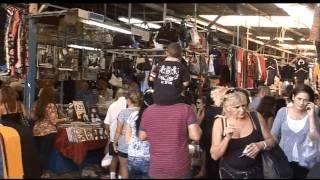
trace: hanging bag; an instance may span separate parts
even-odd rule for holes
[[[170,22],[166,22],[160,29],[156,38],[156,42],[160,43],[158,44],[163,44],[167,45],[171,43],[172,42],[177,42],[178,40],[178,34],[176,29],[172,28],[172,23]]]
[[[113,46],[118,48],[121,47],[128,47],[133,45],[134,43],[134,39],[133,35],[129,34],[117,33],[113,38]]]
[[[190,66],[190,74],[195,75],[200,75],[201,73],[200,61],[198,59],[194,53],[193,53],[190,63],[189,68]]]
[[[200,48],[201,48],[201,42],[200,40],[201,38],[196,28],[195,27],[190,30],[191,42],[189,44],[189,49],[196,50]]]
[[[289,179],[293,177],[293,173],[291,167],[285,154],[281,148],[277,143],[273,148],[269,150],[265,150],[261,152],[263,167],[264,178],[267,179]],[[250,113],[255,124],[261,140],[264,140],[262,135],[261,128],[256,112],[250,112]]]
[[[186,23],[183,19],[180,24],[178,34],[180,42],[181,40],[182,48],[187,48],[189,43],[191,40],[190,34],[188,29],[186,25]]]
[[[212,31],[211,33],[210,31],[207,37],[207,40],[210,45],[214,45],[219,42],[219,37],[218,39],[217,32],[216,31]]]
[[[152,68],[152,66],[147,56],[144,57],[144,62],[142,63],[137,64],[137,69],[143,71],[150,71]]]

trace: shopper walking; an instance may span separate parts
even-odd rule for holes
[[[220,159],[220,166],[219,170],[220,174],[220,178],[224,179],[227,178],[237,179],[252,178],[263,178],[262,163],[260,152],[266,149],[273,147],[274,143],[273,139],[270,133],[262,116],[258,112],[254,117],[248,111],[248,96],[241,90],[232,88],[227,91],[222,103],[223,109],[223,115],[214,121],[212,140],[211,153],[212,158],[216,160]],[[264,140],[260,142],[260,137],[255,124],[254,121],[259,122]],[[258,118],[255,120],[251,119],[253,118]]]
[[[117,119],[117,125],[113,146],[114,151],[118,153],[120,164],[120,173],[121,178],[127,179],[128,177],[128,146],[125,142],[125,137],[126,131],[127,121],[131,113],[138,111],[139,111],[140,101],[140,94],[138,93],[129,93],[127,100],[127,108],[121,111],[118,116]]]
[[[314,143],[319,140],[319,117],[315,114],[314,96],[314,92],[310,86],[302,84],[295,87],[293,91],[292,100],[293,101],[292,106],[288,107],[284,107],[279,110],[275,118],[272,128],[271,132],[273,136],[283,150],[287,157],[293,170],[293,174],[294,178],[302,179],[306,177],[310,168],[319,160],[318,153],[319,149],[313,149],[314,153],[308,153],[304,150],[310,149],[304,145]]]
[[[129,178],[132,179],[147,179],[149,178],[148,174],[150,162],[150,154],[149,150],[150,146],[148,141],[140,141],[138,137],[138,134],[141,122],[141,118],[143,113],[147,107],[153,104],[152,93],[153,95],[153,91],[151,88],[144,93],[143,102],[139,111],[132,112],[127,122],[126,138],[126,142],[128,145],[128,160]]]
[[[257,110],[257,108],[259,105],[262,98],[267,95],[271,95],[270,88],[267,86],[259,86],[257,92],[257,93],[255,97],[249,105],[249,109],[253,110]]]
[[[182,103],[171,105],[160,105],[154,104],[148,107],[143,113],[141,123],[139,135],[139,139],[144,140],[148,140],[150,144],[150,161],[149,176],[152,178],[191,178],[191,164],[188,149],[188,137],[192,140],[199,141],[201,134],[201,130],[199,126],[196,122],[196,115],[189,105]]]
[[[22,115],[26,116],[23,104],[17,100],[17,95],[16,91],[12,88],[8,86],[3,86],[0,91],[0,109],[1,123],[6,126],[12,127],[12,128],[16,129],[20,136],[22,155],[23,166],[24,174],[24,178],[41,178],[41,166],[39,154],[37,152],[35,141],[33,136],[32,129],[29,127],[24,126],[21,122]]]
[[[117,118],[120,111],[126,109],[127,103],[126,97],[128,92],[121,88],[119,88],[116,94],[117,100],[110,105],[108,109],[107,114],[104,121],[106,128],[107,131],[109,135],[109,153],[112,157],[112,159],[110,167],[110,176],[111,180],[116,178],[116,174],[118,159],[118,155],[114,150],[113,146],[114,138],[117,126]]]
[[[258,112],[262,115],[266,122],[268,130],[271,130],[275,116],[276,106],[276,98],[272,96],[268,96],[268,95],[262,98],[260,103],[257,108],[257,112]]]
[[[58,119],[58,111],[55,104],[56,96],[55,90],[51,87],[44,87],[40,92],[39,98],[35,103],[32,109],[32,113],[31,117],[35,123],[33,129],[33,133],[35,137],[36,144],[38,148],[39,154],[41,158],[41,164],[43,169],[42,178],[46,178],[50,177],[50,174],[46,167],[48,166],[49,158],[51,153],[53,149],[53,145],[57,132],[56,123],[66,120],[64,119]]]

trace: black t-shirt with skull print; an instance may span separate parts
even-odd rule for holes
[[[187,68],[178,60],[176,61],[168,61],[164,61],[159,63],[157,67],[151,72],[150,76],[155,78],[154,84],[154,88],[153,99],[155,104],[166,105],[170,105],[175,104],[180,102],[184,102],[181,99],[181,93],[183,89],[183,82],[188,82],[190,79],[190,75]]]

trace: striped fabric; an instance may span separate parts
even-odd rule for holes
[[[196,116],[190,105],[180,103],[174,105],[166,106],[162,106],[154,104],[147,108],[143,114],[140,130],[145,131],[150,145],[150,163],[149,176],[153,178],[177,178],[182,177],[189,173],[191,169],[190,160],[188,152],[188,125],[192,124],[196,122]]]

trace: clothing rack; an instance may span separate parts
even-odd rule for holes
[[[132,54],[124,52],[119,52],[111,50],[107,50],[106,52],[108,53],[122,55],[134,57],[135,56],[140,56],[142,55],[135,53],[136,54]],[[164,57],[167,55],[143,55],[145,58],[145,56],[150,57]]]

